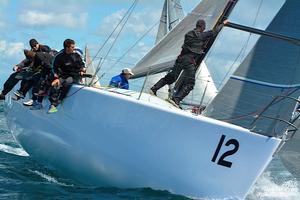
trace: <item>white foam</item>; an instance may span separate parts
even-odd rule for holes
[[[28,170],[31,172],[35,174],[36,174],[49,182],[57,184],[63,186],[72,186],[74,185],[70,185],[63,183],[62,183],[56,180],[55,178],[43,173],[36,170],[32,171],[33,170]]]
[[[0,144],[0,151],[11,154],[24,157],[28,157],[29,155],[25,150],[21,148],[17,148],[9,146],[4,144]]]
[[[270,200],[299,200],[300,196],[299,185],[296,179],[292,178],[281,183],[276,183],[276,182],[272,177],[270,172],[265,172],[258,180],[254,186],[252,188],[249,194],[247,199],[251,199]]]

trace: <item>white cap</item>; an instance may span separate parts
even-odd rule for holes
[[[124,68],[122,71],[123,74],[128,74],[133,75],[135,74],[131,71],[132,70],[128,68]]]

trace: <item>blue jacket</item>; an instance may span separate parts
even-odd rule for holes
[[[109,85],[110,86],[123,89],[129,89],[129,85],[128,81],[125,77],[125,76],[121,74],[113,77],[112,78],[110,82]]]

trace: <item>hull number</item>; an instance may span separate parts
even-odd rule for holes
[[[225,144],[225,146],[233,146],[233,149],[230,150],[222,154],[217,162],[217,164],[225,167],[231,168],[233,163],[225,160],[225,158],[226,158],[233,155],[238,151],[239,147],[239,142],[235,139],[229,139]],[[211,161],[215,163],[219,155],[219,153],[225,141],[226,137],[225,135],[222,135],[218,145]]]

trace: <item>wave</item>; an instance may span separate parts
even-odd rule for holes
[[[0,151],[10,154],[11,154],[24,157],[28,157],[29,155],[24,149],[20,148],[12,147],[4,144],[0,144]]]
[[[52,183],[63,186],[70,187],[70,186],[72,187],[75,185],[71,185],[60,182],[53,177],[52,177],[49,175],[43,173],[36,170],[28,170],[31,172],[39,176],[49,182]]]
[[[269,200],[299,200],[300,195],[299,184],[295,178],[293,178],[285,180],[275,180],[273,175],[272,177],[271,172],[267,171],[268,172],[263,173],[256,183],[252,188],[247,198],[248,200],[252,199]]]

